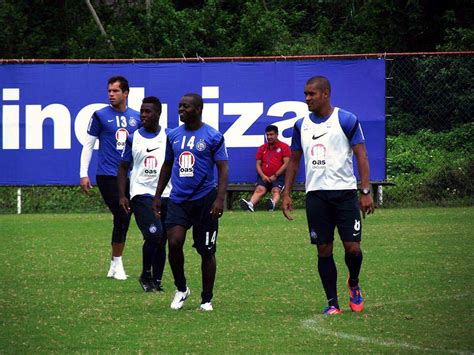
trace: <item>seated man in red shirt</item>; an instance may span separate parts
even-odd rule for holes
[[[278,127],[272,125],[268,125],[265,130],[267,143],[259,147],[256,156],[256,162],[257,178],[255,190],[249,202],[241,198],[240,205],[243,210],[254,212],[254,207],[267,192],[271,191],[272,197],[267,199],[266,204],[268,211],[273,211],[280,198],[280,194],[284,187],[284,173],[290,158],[291,152],[290,147],[285,143],[278,140]]]

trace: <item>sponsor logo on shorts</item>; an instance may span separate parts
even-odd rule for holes
[[[149,232],[154,234],[155,233],[157,232],[157,227],[153,224],[151,224],[149,228]]]
[[[313,230],[310,231],[310,236],[311,240],[317,241],[317,233]]]

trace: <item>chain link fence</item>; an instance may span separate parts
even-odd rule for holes
[[[384,193],[384,206],[391,206],[421,204],[426,205],[473,204],[474,160],[474,86],[473,82],[474,60],[472,53],[440,54],[389,57],[386,61],[386,78],[387,179],[396,183],[395,187],[386,187]]]

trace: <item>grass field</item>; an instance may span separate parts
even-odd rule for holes
[[[307,352],[342,353],[354,352],[439,353],[474,353],[474,300],[473,253],[474,207],[464,208],[381,209],[365,220],[363,240],[364,262],[360,283],[367,300],[364,313],[354,314],[349,311],[345,286],[346,271],[341,244],[337,244],[335,255],[339,270],[339,297],[344,311],[342,315],[329,318],[320,315],[326,302],[316,269],[316,252],[308,241],[304,210],[295,211],[296,221],[285,221],[280,212],[251,214],[238,211],[225,213],[221,223],[217,253],[218,269],[213,313],[199,313],[200,276],[198,256],[191,247],[191,238],[186,244],[186,267],[191,296],[181,311],[171,311],[169,306],[174,293],[169,265],[165,269],[164,294],[142,293],[137,280],[141,267],[141,238],[133,221],[124,258],[125,269],[131,278],[123,282],[107,279],[111,217],[107,214],[27,215],[0,215],[0,353],[102,352],[165,353],[245,353],[266,352],[289,353]]]

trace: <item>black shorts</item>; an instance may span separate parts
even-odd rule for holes
[[[163,232],[162,221],[156,217],[152,209],[153,198],[154,197],[150,196],[139,195],[134,197],[131,201],[131,205],[134,216],[137,224],[145,240],[152,239],[156,239],[160,240],[163,236]]]
[[[255,184],[256,186],[260,185],[266,188],[267,191],[271,191],[275,187],[280,189],[280,191],[283,191],[284,187],[284,175],[280,175],[276,180],[270,183],[264,182],[259,175],[258,177],[257,175],[257,179]]]
[[[218,232],[218,219],[211,216],[210,212],[217,195],[218,194],[214,188],[209,194],[199,199],[192,201],[186,201],[179,204],[169,200],[168,205],[168,214],[166,218],[165,225],[168,230],[174,226],[180,225],[188,229],[193,227],[193,247],[197,250],[200,255],[213,255],[216,251],[216,244]]]
[[[319,245],[329,243],[334,240],[334,233],[336,226],[342,241],[360,242],[361,238],[362,228],[359,205],[356,190],[332,190],[330,191],[311,191],[306,194],[306,210],[310,239],[311,243]]]

